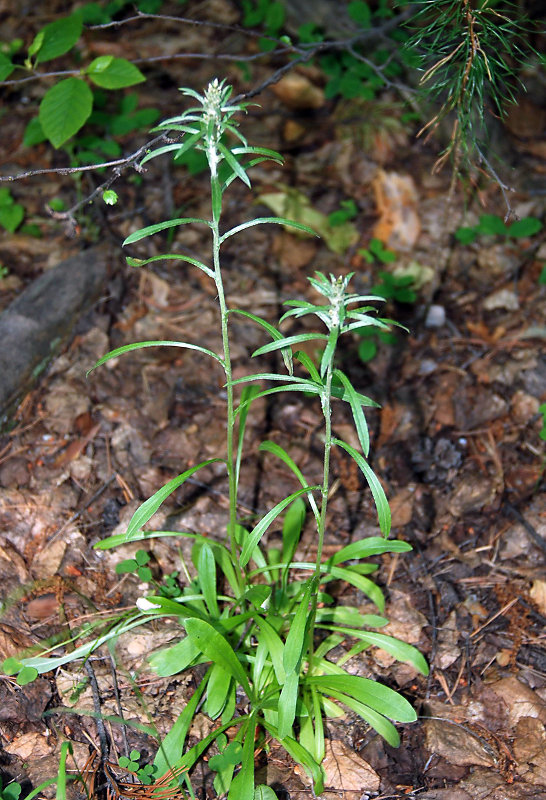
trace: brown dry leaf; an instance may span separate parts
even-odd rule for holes
[[[424,725],[426,741],[425,746],[428,751],[446,759],[449,763],[461,766],[473,765],[493,767],[495,763],[494,753],[491,753],[486,741],[474,734],[463,725],[450,723],[445,720],[427,720]]]
[[[327,790],[324,796],[328,796],[329,792],[342,793],[344,800],[358,800],[364,792],[378,792],[380,784],[379,776],[368,763],[342,741],[338,740],[327,740],[325,756],[322,765],[326,774],[325,786]]]
[[[458,644],[459,636],[459,629],[456,610],[454,609],[449,615],[442,625],[439,631],[435,661],[435,666],[441,669],[446,669],[457,660],[461,653],[461,650]]]
[[[60,435],[68,435],[73,429],[74,419],[88,410],[90,405],[89,397],[71,386],[64,380],[57,380],[51,386],[45,398],[45,405],[47,417],[43,420],[48,429]]]
[[[518,773],[526,781],[536,785],[546,786],[546,731],[544,726],[539,720],[525,716],[518,723],[516,727],[516,737],[512,745],[514,754],[518,764]]]
[[[5,623],[0,623],[0,662],[7,658],[19,656],[24,649],[31,647],[35,642],[29,636],[17,629]]]
[[[391,512],[391,523],[393,528],[402,527],[411,522],[413,514],[413,505],[415,494],[415,485],[409,485],[396,493],[389,501]]]
[[[372,183],[377,209],[380,217],[373,230],[372,236],[380,240],[386,245],[395,249],[404,250],[409,250],[415,245],[421,231],[421,224],[417,210],[418,206],[418,195],[412,178],[408,175],[401,175],[395,172],[387,172],[381,169],[377,173]]]
[[[271,87],[276,96],[288,107],[295,110],[302,109],[306,110],[311,109],[315,110],[321,108],[325,102],[324,93],[320,88],[312,84],[310,80],[304,75],[296,72],[291,72]]]
[[[546,616],[546,581],[538,579],[534,580],[531,588],[529,594],[534,603],[542,614]]]
[[[33,760],[44,757],[50,753],[51,749],[48,738],[36,732],[30,732],[24,734],[16,739],[5,747],[6,752],[16,756],[25,761],[30,759]]]
[[[38,551],[32,560],[31,567],[33,575],[37,578],[47,578],[58,572],[67,547],[67,542],[60,538],[52,541],[49,545]]]
[[[514,676],[509,676],[497,682],[490,687],[498,696],[502,698],[508,709],[509,722],[512,726],[516,726],[521,719],[527,717],[536,718],[546,724],[546,702],[534,691]]]

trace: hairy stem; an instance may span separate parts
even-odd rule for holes
[[[220,311],[224,370],[226,381],[227,403],[227,467],[229,494],[229,508],[228,531],[230,550],[234,566],[238,564],[238,555],[236,534],[237,485],[234,440],[235,419],[234,406],[234,392],[231,384],[232,372],[228,326],[228,315],[220,263],[220,234],[219,229],[220,209],[213,208],[212,222],[211,226],[213,237],[213,267]],[[211,189],[213,197],[219,195],[219,182],[217,176],[211,175]]]

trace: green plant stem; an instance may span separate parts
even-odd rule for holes
[[[321,507],[318,525],[317,553],[314,573],[312,579],[314,585],[311,597],[311,608],[309,629],[309,667],[311,667],[313,658],[313,637],[318,599],[318,593],[320,581],[322,556],[325,535],[329,488],[330,464],[330,457],[332,442],[331,411],[331,391],[333,371],[332,358],[327,368],[324,389],[321,398],[322,411],[325,421],[323,468],[323,480],[321,492]]]
[[[231,555],[240,590],[243,588],[240,581],[240,574],[237,568],[238,562],[238,554],[236,536],[236,529],[237,489],[234,441],[235,415],[234,410],[234,393],[232,383],[232,371],[228,325],[228,314],[220,263],[220,243],[219,220],[220,214],[216,215],[213,210],[211,226],[213,237],[213,265],[221,319],[221,330],[223,350],[223,365],[226,381],[227,403],[227,456],[226,461],[228,478],[229,508],[228,531]],[[217,176],[211,176],[211,192],[215,192],[214,183],[218,184]]]

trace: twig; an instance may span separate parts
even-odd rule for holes
[[[95,673],[89,659],[87,659],[84,666],[90,680],[90,684],[93,698],[93,703],[96,716],[95,716],[99,741],[100,745],[101,761],[103,764],[109,758],[109,749],[108,738],[102,715],[100,695]]]

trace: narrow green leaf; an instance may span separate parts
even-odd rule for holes
[[[102,88],[110,90],[118,89],[128,87],[146,81],[145,77],[136,65],[125,59],[105,55],[107,56],[100,56],[92,61],[86,70],[86,74],[89,76],[93,83]]]
[[[243,546],[240,558],[240,565],[243,569],[247,565],[252,555],[254,549],[269,526],[286,507],[294,500],[302,494],[319,489],[319,485],[313,487],[303,488],[293,493],[275,505],[260,521],[249,535]]]
[[[241,393],[239,418],[238,437],[235,474],[236,476],[236,486],[239,482],[240,468],[242,456],[246,422],[251,403],[254,397],[259,393],[259,389],[254,386],[244,386]]]
[[[362,614],[358,609],[354,607],[338,605],[339,606],[328,606],[317,609],[316,618],[317,624],[323,624],[328,622],[346,626],[351,626],[357,628],[362,628],[365,626],[378,627],[382,627],[388,623],[389,619],[373,614]]]
[[[222,192],[219,180],[216,177],[211,180],[211,200],[213,219],[218,222],[220,220],[222,209]]]
[[[271,625],[267,619],[259,618],[257,622],[259,629],[258,640],[263,640],[271,657],[271,660],[277,681],[281,686],[285,683],[286,674],[283,663],[283,658],[284,646],[282,641],[275,628]]]
[[[310,357],[303,351],[297,351],[293,354],[295,359],[301,363],[308,371],[312,380],[316,383],[320,385],[322,382],[318,371],[314,363]]]
[[[59,667],[76,660],[87,657],[90,653],[97,649],[103,644],[141,625],[148,623],[154,617],[140,615],[136,618],[132,618],[128,621],[125,620],[121,623],[112,627],[107,633],[90,642],[80,646],[73,650],[68,652],[61,656],[57,657],[38,656],[20,659],[24,666],[33,667],[41,674],[57,669]]]
[[[314,791],[316,796],[320,796],[324,791],[324,772],[321,766],[316,762],[311,753],[294,739],[290,737],[281,738],[276,727],[266,720],[264,720],[263,725],[276,740],[279,741],[293,759],[298,763],[302,765],[312,780]]]
[[[185,342],[180,342],[168,340],[160,340],[156,341],[150,341],[128,344],[109,352],[95,363],[93,367],[85,374],[88,375],[95,369],[108,361],[128,352],[151,347],[166,346],[178,347],[197,351],[209,356],[223,365],[223,361],[219,355],[207,349],[200,346]]]
[[[66,769],[66,761],[68,753],[72,753],[72,746],[70,742],[66,741],[61,744],[57,777],[57,783],[56,800],[66,800],[66,782],[67,778]]]
[[[264,452],[268,452],[276,456],[282,460],[294,474],[298,479],[303,488],[309,488],[309,485],[301,471],[289,454],[276,442],[265,441],[260,444],[260,451]],[[318,520],[319,514],[318,507],[312,494],[310,492],[307,497],[316,519]]]
[[[187,751],[184,755],[174,766],[181,768],[186,767],[189,769],[197,762],[199,758],[208,748],[215,739],[226,730],[236,724],[243,724],[249,717],[243,714],[235,720],[231,719],[221,725]]]
[[[391,525],[391,516],[389,504],[384,491],[376,475],[360,453],[345,442],[336,438],[332,438],[332,443],[342,448],[353,458],[364,475],[372,493],[378,514],[378,518],[381,531],[386,538],[389,534]]]
[[[374,582],[360,574],[355,569],[351,569],[347,567],[336,567],[325,570],[335,579],[342,580],[349,583],[357,588],[373,601],[380,611],[384,611],[385,599],[382,591]]]
[[[200,131],[188,137],[181,142],[173,144],[165,145],[147,153],[140,163],[142,165],[151,160],[166,153],[176,151],[175,160],[183,155],[186,151],[190,149],[201,136],[201,131]]]
[[[218,143],[218,148],[233,171],[250,189],[251,185],[250,180],[243,167],[238,161],[230,150],[221,142]]]
[[[328,694],[348,707],[356,713],[362,718],[393,747],[398,747],[400,743],[400,737],[395,727],[386,717],[350,696],[334,689],[329,687]]]
[[[375,681],[358,676],[345,674],[346,675],[334,675],[312,676],[306,678],[306,685],[316,686],[323,692],[327,694],[332,690],[341,691],[391,719],[401,722],[413,722],[417,719],[417,715],[408,701],[395,691]]]
[[[176,219],[173,219],[145,227],[129,235],[124,241],[122,245],[123,246],[134,243],[164,230],[182,225],[194,223],[201,223],[210,226],[210,222],[204,219],[198,218],[180,218]]]
[[[188,619],[184,624],[188,635],[197,647],[202,651],[204,655],[214,663],[220,664],[227,672],[233,676],[245,692],[250,700],[254,702],[254,694],[251,688],[246,674],[237,656],[226,639],[207,622],[197,619]]]
[[[199,551],[197,566],[198,570],[199,583],[202,590],[206,605],[212,618],[219,618],[219,609],[217,599],[216,572],[216,563],[211,546],[206,541],[201,547]]]
[[[284,518],[282,533],[282,539],[283,543],[282,552],[282,560],[289,563],[292,559],[302,532],[306,516],[306,508],[305,503],[302,498],[297,498],[288,508]]]
[[[323,379],[325,378],[329,365],[333,362],[339,336],[339,328],[334,327],[330,332],[327,338],[326,346],[322,354],[320,369],[320,374]]]
[[[340,549],[330,560],[329,564],[336,565],[348,560],[360,559],[382,554],[388,552],[408,552],[413,549],[408,543],[400,540],[388,540],[381,537],[369,537],[353,542]]]
[[[70,77],[56,84],[48,90],[42,99],[39,110],[39,120],[45,135],[55,148],[58,148],[79,131],[91,114],[93,99],[92,91],[82,79]]]
[[[133,535],[139,531],[149,520],[167,498],[192,475],[197,471],[213,463],[220,462],[225,463],[223,459],[219,458],[213,458],[202,462],[188,469],[181,474],[171,480],[144,502],[134,513],[129,523],[125,537],[125,541],[130,541]]]
[[[219,664],[214,664],[212,670],[207,689],[207,697],[205,707],[206,713],[212,719],[216,719],[221,713],[226,703],[231,687],[232,676]]]
[[[262,327],[271,335],[274,340],[280,340],[284,338],[283,334],[267,321],[249,312],[238,309],[232,309],[229,313],[237,313],[254,321]],[[293,371],[291,348],[287,347],[282,350],[282,357],[289,374],[292,375]]]
[[[200,649],[187,635],[184,639],[172,646],[159,651],[151,656],[149,660],[150,666],[154,673],[162,677],[167,677],[178,674],[186,669],[193,664],[200,654]]]
[[[243,742],[242,766],[239,772],[232,782],[228,796],[228,800],[254,800],[254,753],[256,730],[257,725],[255,713],[252,713],[249,718]]]
[[[178,260],[186,262],[198,268],[210,277],[214,279],[214,273],[211,269],[201,262],[193,258],[184,255],[171,253],[171,254],[160,255],[145,259],[138,259],[130,257],[126,257],[127,265],[134,267],[140,267],[152,262],[166,260]]]
[[[82,17],[79,12],[47,24],[38,33],[29,49],[29,56],[37,53],[36,64],[51,60],[67,53],[79,39],[83,28]]]
[[[367,423],[364,414],[362,410],[362,406],[358,399],[358,395],[348,377],[340,369],[334,369],[334,376],[340,380],[346,391],[351,409],[358,437],[364,456],[368,456],[370,443]]]
[[[286,676],[282,690],[278,702],[278,735],[282,741],[287,737],[293,735],[292,727],[295,719],[296,707],[298,697],[299,681],[300,677],[299,672],[289,672]]]
[[[252,353],[252,357],[265,354],[276,350],[306,341],[319,340],[325,340],[328,338],[325,334],[315,333],[303,333],[295,335],[281,338],[282,339],[271,342],[259,348]]]
[[[301,231],[317,237],[317,233],[307,226],[297,222],[279,217],[264,217],[262,218],[258,218],[245,223],[243,223],[229,230],[220,237],[220,242],[221,244],[228,238],[242,231],[259,224],[276,224],[287,225]]]
[[[314,581],[310,579],[301,601],[297,609],[289,629],[285,645],[283,659],[283,665],[287,675],[292,672],[299,672],[304,651],[307,645],[307,631],[309,619],[309,605],[311,594],[313,589]]]
[[[265,156],[265,160],[273,160],[280,164],[284,164],[284,160],[281,154],[276,151],[267,148],[250,146],[239,146],[232,148],[231,152],[235,155],[254,155]]]
[[[393,637],[383,634],[370,631],[360,631],[356,630],[352,632],[348,629],[344,629],[336,626],[329,626],[329,629],[352,636],[373,646],[379,647],[392,655],[399,661],[408,663],[415,667],[423,675],[427,676],[429,672],[429,668],[426,660],[416,647]]]

